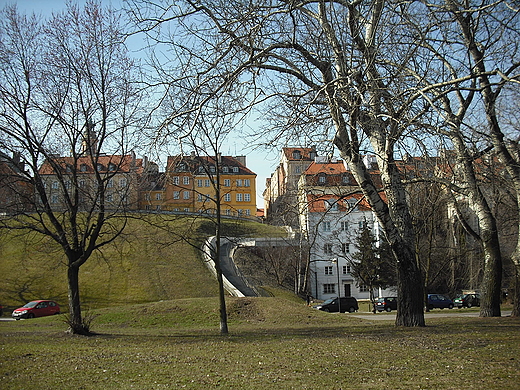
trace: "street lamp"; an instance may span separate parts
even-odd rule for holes
[[[337,258],[333,258],[335,259],[332,259],[332,262],[336,264],[337,271],[338,287],[338,312],[341,313],[341,294],[340,279],[339,266],[339,262]]]

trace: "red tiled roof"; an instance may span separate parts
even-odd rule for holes
[[[116,168],[116,172],[123,173],[129,172],[133,170],[137,173],[143,173],[143,159],[136,159],[131,155],[102,155],[97,158],[96,163],[102,165],[102,171],[104,170],[109,171],[109,164],[114,164]],[[91,156],[78,157],[76,163],[73,157],[57,157],[53,158],[53,161],[61,166],[64,171],[69,167],[76,165],[77,173],[80,174],[90,174],[94,173],[93,162]],[[53,166],[47,159],[39,169],[39,174],[55,174]],[[85,170],[81,170],[82,165],[86,167]]]
[[[312,152],[316,153],[316,152],[315,148],[297,147],[283,147],[282,150],[287,160],[291,161],[295,161],[293,154],[296,150],[300,152],[300,159],[298,159],[298,161],[303,160],[308,160],[308,161],[312,160],[310,156],[311,151]]]
[[[189,169],[195,171],[200,164],[204,163],[208,165],[215,165],[215,158],[208,156],[200,156],[179,155],[175,156],[168,156],[167,161],[167,171],[171,171],[174,167],[182,161],[183,162],[188,165]],[[239,174],[244,175],[256,175],[256,174],[240,162],[237,158],[230,156],[221,156],[221,161],[219,165],[222,167],[239,167]],[[228,172],[232,174],[235,172]]]

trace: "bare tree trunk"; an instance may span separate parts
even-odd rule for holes
[[[90,331],[85,326],[83,322],[81,310],[79,287],[79,267],[73,263],[69,265],[67,274],[68,280],[68,294],[69,316],[68,320],[69,332],[73,334],[88,335]]]
[[[516,263],[515,264],[515,269],[514,282],[512,294],[513,294],[512,299],[512,309],[511,316],[514,317],[520,317],[520,298],[519,300],[520,294],[520,264]]]

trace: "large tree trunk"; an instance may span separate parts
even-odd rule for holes
[[[501,316],[501,311],[500,307],[502,290],[501,291],[502,275],[502,262],[500,250],[498,242],[498,237],[492,237],[488,242],[484,242],[484,256],[485,258],[484,273],[481,292],[481,298],[480,317],[497,317]]]
[[[520,264],[515,262],[515,272],[513,289],[512,294],[512,303],[513,305],[511,315],[513,317],[520,317]]]
[[[68,285],[69,317],[68,322],[69,328],[69,332],[73,334],[85,335],[89,335],[89,329],[85,325],[83,321],[81,310],[79,287],[79,266],[73,263],[69,265],[67,274],[68,278]]]

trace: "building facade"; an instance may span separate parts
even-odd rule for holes
[[[317,155],[315,147],[286,147],[281,150],[280,163],[269,179],[266,182],[266,188],[263,194],[264,198],[264,211],[266,220],[271,224],[282,225],[286,225],[297,229],[299,220],[298,211],[298,182],[302,174],[315,159]]]
[[[376,238],[379,234],[379,225],[371,209],[361,193],[352,175],[342,160],[319,158],[312,162],[300,178],[298,188],[300,223],[300,229],[310,248],[309,255],[310,266],[309,283],[311,294],[314,298],[322,300],[339,296],[353,296],[359,299],[369,299],[370,293],[367,288],[354,279],[351,273],[353,261],[352,255],[358,250],[355,244],[359,232],[365,227],[369,227],[373,232]],[[376,291],[375,296],[383,294],[392,294],[392,291]]]
[[[164,209],[177,212],[191,212],[211,214],[215,214],[217,207],[217,191],[220,191],[219,200],[222,215],[240,217],[256,217],[256,174],[246,167],[246,156],[219,156],[216,158],[192,155],[181,155],[168,157],[167,167],[165,175],[165,190]]]

